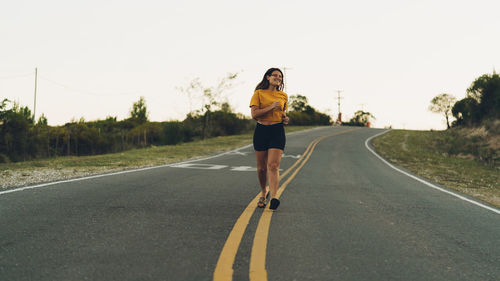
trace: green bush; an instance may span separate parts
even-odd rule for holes
[[[8,156],[4,154],[0,153],[0,163],[10,163],[10,160]]]
[[[446,153],[446,154],[454,156],[469,157],[473,158],[480,162],[493,166],[498,166],[500,162],[500,151],[489,145],[489,140],[494,137],[499,135],[494,133],[494,131],[490,131],[483,127],[479,128],[454,128],[444,131],[438,135],[436,137],[435,141],[437,149]]]
[[[256,123],[240,114],[230,112],[229,107],[218,111],[208,111],[203,114],[190,114],[181,122],[177,121],[163,122],[150,122],[142,118],[129,118],[118,122],[115,117],[109,117],[104,120],[86,122],[83,118],[77,121],[73,121],[61,126],[48,127],[46,117],[41,118],[36,124],[33,120],[30,110],[26,107],[21,107],[15,104],[12,109],[7,109],[8,100],[4,100],[0,105],[0,163],[8,161],[21,161],[47,157],[53,157],[69,155],[90,155],[111,153],[154,145],[171,145],[191,141],[195,139],[238,134],[250,131]]]
[[[163,125],[163,140],[162,144],[170,145],[174,145],[180,143],[184,141],[186,136],[186,132],[184,126],[182,122],[174,121],[170,122],[164,122]]]
[[[297,126],[320,125],[330,125],[331,123],[331,117],[327,115],[313,110],[313,111],[304,112],[298,111],[291,111],[287,113],[287,115],[290,119],[290,120],[289,124],[292,125]]]

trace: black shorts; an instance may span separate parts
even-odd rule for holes
[[[284,127],[283,123],[281,123],[270,125],[263,125],[258,122],[254,132],[253,141],[253,146],[256,151],[265,151],[271,148],[274,148],[284,150],[286,141]]]

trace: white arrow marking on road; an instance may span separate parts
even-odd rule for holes
[[[250,152],[233,151],[231,151],[226,154],[238,155],[247,156],[247,154]],[[301,154],[295,155],[288,155],[284,153],[282,154],[282,158],[293,158],[297,159],[301,157]]]
[[[282,158],[287,158],[285,157],[293,158],[297,159],[301,157],[301,155],[300,154],[295,156],[293,155],[287,155],[283,153]]]
[[[248,166],[239,166],[237,167],[233,167],[232,166],[231,171],[256,171],[256,168]]]
[[[182,163],[184,164],[173,165],[170,167],[177,168],[186,168],[195,169],[216,170],[220,170],[229,167],[231,172],[232,171],[237,171],[254,172],[258,170],[254,167],[248,166],[236,166],[230,167],[226,165],[205,164],[187,163]],[[279,169],[279,171],[283,171],[283,169]]]
[[[228,167],[227,165],[223,165],[205,164],[198,164],[194,163],[194,164],[189,163],[185,163],[185,164],[172,165],[171,167],[183,168],[202,169],[213,170],[217,170],[222,169]]]
[[[251,171],[253,172],[258,170],[254,167],[246,166],[238,166],[236,167],[231,167],[230,171]],[[284,170],[280,168],[279,170],[280,172]]]

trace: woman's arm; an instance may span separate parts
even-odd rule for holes
[[[282,121],[284,125],[288,125],[289,121],[289,118],[286,114],[287,107],[288,97],[287,100],[284,105],[283,113],[282,117]]]
[[[284,125],[288,125],[289,121],[289,118],[286,114],[285,112],[282,116],[282,121]]]
[[[261,109],[256,106],[252,106],[251,109],[251,115],[253,119],[257,120],[257,118],[275,109],[276,108],[280,108],[281,105],[279,101],[275,101],[277,102],[274,102],[269,106]]]

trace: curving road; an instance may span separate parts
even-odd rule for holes
[[[384,130],[344,127],[328,127],[288,135],[287,145],[282,163],[282,187],[281,204],[277,212],[255,208],[253,204],[259,191],[255,167],[255,158],[251,146],[209,159],[59,183],[0,193],[0,280],[317,280],[500,280],[500,211],[474,204],[431,187],[391,168],[366,148],[365,141]]]

